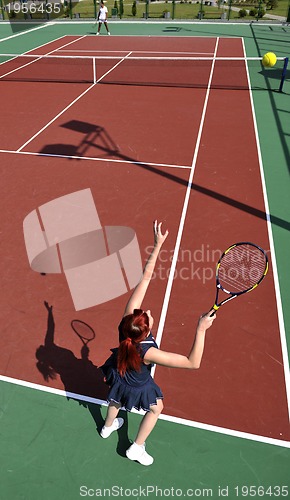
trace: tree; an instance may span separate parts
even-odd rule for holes
[[[132,6],[132,13],[133,17],[135,17],[137,13],[137,9],[136,0],[134,0]]]
[[[271,10],[272,10],[278,7],[278,0],[268,0],[267,5],[267,7]]]
[[[124,9],[123,0],[120,0],[119,3],[119,12],[120,18],[122,18],[124,11]]]

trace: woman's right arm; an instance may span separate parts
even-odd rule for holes
[[[195,338],[192,347],[188,356],[185,356],[180,354],[172,353],[160,350],[153,347],[147,351],[144,357],[145,364],[153,363],[159,365],[175,368],[198,369],[200,366],[204,351],[205,339],[207,329],[211,327],[216,315],[210,316],[214,310],[212,310],[200,318],[197,326]]]

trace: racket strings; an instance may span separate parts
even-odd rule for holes
[[[91,326],[86,323],[79,320],[74,320],[70,323],[73,329],[77,335],[85,340],[93,340],[95,337],[95,333]]]
[[[222,256],[218,272],[219,281],[221,286],[228,291],[234,293],[239,293],[249,289],[260,282],[265,273],[267,262],[266,257],[262,250],[252,245],[241,245],[234,247]]]

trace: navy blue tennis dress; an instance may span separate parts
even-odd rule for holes
[[[146,365],[142,362],[140,367],[140,371],[128,370],[122,378],[117,369],[117,362],[118,348],[111,349],[112,353],[110,357],[101,368],[105,376],[106,383],[111,387],[107,398],[108,402],[114,402],[118,403],[128,411],[131,411],[133,407],[138,410],[142,409],[146,411],[150,411],[150,405],[157,404],[157,399],[163,399],[163,395],[161,390],[151,376],[151,372],[152,364]],[[143,359],[149,348],[153,347],[158,348],[154,338],[150,332],[149,336],[143,341],[138,344],[140,351],[141,359]],[[124,340],[122,329],[122,320],[119,326],[119,341]]]

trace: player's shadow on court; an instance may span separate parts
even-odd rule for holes
[[[36,357],[37,361],[36,365],[46,382],[53,380],[59,375],[67,395],[68,400],[72,399],[78,402],[82,406],[88,409],[96,425],[96,428],[99,434],[104,423],[104,420],[101,413],[101,408],[99,404],[86,401],[86,399],[91,398],[101,400],[106,400],[109,388],[104,381],[104,376],[102,370],[93,364],[89,357],[89,350],[88,345],[82,345],[79,359],[72,351],[66,348],[58,346],[54,341],[55,329],[55,324],[52,309],[45,301],[45,306],[48,312],[48,316],[47,329],[45,337],[44,344],[39,346],[36,351]],[[126,412],[123,412],[124,424],[118,432],[119,437],[117,451],[121,456],[125,456],[125,451],[130,445],[128,437],[128,424]]]

